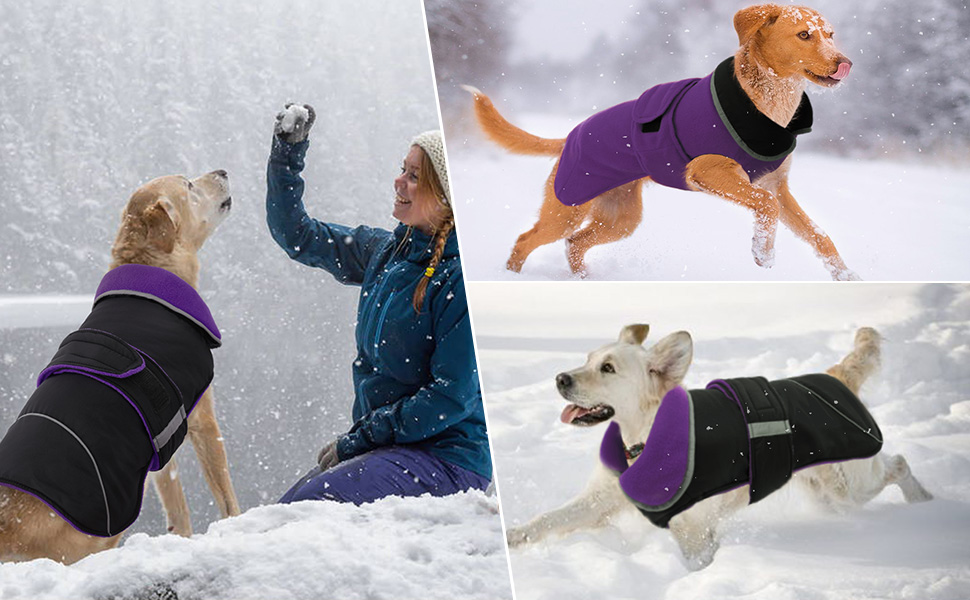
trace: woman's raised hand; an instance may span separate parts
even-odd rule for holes
[[[315,119],[315,111],[311,105],[288,103],[283,110],[277,114],[274,129],[274,134],[281,139],[292,144],[299,143],[306,139]]]

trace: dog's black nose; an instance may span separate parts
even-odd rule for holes
[[[556,376],[556,382],[558,389],[562,390],[567,389],[571,387],[573,383],[573,379],[569,374],[565,373],[561,373]]]
[[[228,178],[228,172],[224,170],[220,169],[212,172],[214,174],[220,177],[224,178]]]

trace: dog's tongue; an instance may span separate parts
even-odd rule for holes
[[[561,423],[569,424],[576,419],[590,412],[589,410],[574,404],[568,404],[563,410],[561,414]]]
[[[836,72],[830,77],[837,80],[841,80],[848,76],[851,66],[849,62],[840,63]]]

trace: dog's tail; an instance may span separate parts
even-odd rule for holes
[[[489,97],[476,88],[468,85],[460,86],[473,95],[475,115],[481,128],[489,139],[511,152],[519,154],[532,155],[559,156],[563,149],[566,139],[552,139],[542,138],[529,133],[511,124],[497,111]]]
[[[880,347],[882,338],[875,329],[868,327],[862,327],[856,333],[854,343],[854,349],[838,364],[830,368],[827,372],[841,381],[854,393],[858,395],[860,388],[870,375],[876,371],[880,365],[881,353]]]

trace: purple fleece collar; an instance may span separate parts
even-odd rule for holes
[[[602,463],[608,468],[616,473],[621,474],[626,471],[629,466],[626,456],[625,446],[622,438],[620,426],[615,422],[610,421],[601,443],[600,452],[600,458]]]
[[[109,271],[102,280],[96,293],[94,305],[104,297],[119,295],[129,295],[143,297],[157,302],[190,320],[200,327],[208,335],[210,348],[220,347],[222,342],[221,334],[207,306],[194,288],[176,275],[162,268],[138,264],[125,264]]]
[[[620,478],[621,487],[630,498],[649,506],[665,506],[674,503],[686,489],[693,472],[691,403],[687,390],[677,386],[665,395],[658,410],[641,456]]]

